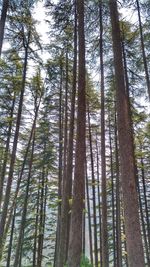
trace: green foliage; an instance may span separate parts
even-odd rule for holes
[[[81,261],[80,267],[92,267],[92,265],[87,257],[83,255]]]
[[[92,265],[89,260],[84,254],[81,259],[80,267],[92,267]],[[67,263],[64,267],[68,267]]]

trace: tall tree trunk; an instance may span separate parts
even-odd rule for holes
[[[91,168],[92,184],[92,191],[93,207],[93,220],[94,232],[94,259],[95,257],[94,266],[97,267],[98,267],[98,250],[97,233],[97,220],[96,203],[96,193],[95,186],[96,188],[95,182],[94,167],[93,151],[92,142],[92,138],[91,125],[90,120],[89,105],[88,108],[88,120],[89,134],[89,138],[90,152]]]
[[[34,241],[33,256],[33,267],[36,267],[37,265],[37,257],[36,259],[37,251],[37,244],[38,232],[38,228],[39,214],[39,210],[40,194],[40,188],[38,188],[37,200],[36,207],[36,211],[35,226]],[[39,185],[40,183],[40,177],[39,179]]]
[[[63,146],[62,144],[63,138],[62,127],[63,129],[62,122],[62,95],[63,77],[63,69],[62,60],[61,58],[60,67],[60,83],[59,100],[59,163],[58,180],[58,199],[61,200],[62,198],[62,158]],[[55,254],[54,259],[54,267],[57,267],[58,265],[59,255],[58,255],[60,239],[60,227],[61,209],[61,202],[59,202],[58,209],[57,227],[56,234]]]
[[[1,252],[1,247],[3,244],[3,239],[4,231],[6,220],[8,208],[10,197],[11,188],[13,177],[15,163],[16,157],[16,153],[19,135],[19,132],[21,120],[22,111],[24,95],[25,87],[26,75],[27,69],[28,51],[28,47],[29,46],[25,47],[25,54],[24,65],[22,83],[22,87],[20,97],[18,110],[17,117],[15,133],[14,137],[13,144],[12,152],[10,165],[8,177],[6,191],[3,206],[3,211],[1,216],[0,229],[0,250]]]
[[[104,1],[100,0],[99,5],[100,28],[100,55],[101,83],[101,131],[101,169],[102,189],[102,266],[104,267],[108,267],[109,262],[108,257],[108,242],[107,217],[107,201],[106,182],[106,169],[105,150],[105,109],[104,105],[105,101],[104,90],[104,72],[103,53],[103,11],[102,7]]]
[[[79,267],[81,258],[82,250],[82,232],[83,216],[85,185],[85,139],[86,117],[86,111],[85,88],[85,48],[84,25],[84,0],[77,0],[78,25],[79,47],[79,63],[78,86],[78,102],[77,125],[77,137],[76,141],[75,164],[74,186],[73,191],[73,200],[71,217],[70,236],[69,244],[68,259],[68,265],[72,267]]]
[[[11,134],[13,122],[13,118],[15,103],[16,98],[14,94],[14,96],[11,109],[10,116],[10,120],[7,136],[6,147],[4,153],[4,159],[2,167],[1,175],[0,180],[0,211],[1,209],[1,204],[3,196],[3,188],[6,171],[6,168],[8,159],[8,155],[9,151],[10,143]]]
[[[111,127],[111,123],[110,110],[109,112],[109,139],[110,155],[110,162],[111,180],[112,196],[112,206],[111,204],[112,208],[112,237],[113,241],[112,239],[113,245],[113,266],[116,267],[117,267],[116,262],[116,230],[115,213],[115,192],[114,181],[114,177],[113,160],[113,155],[112,140]]]
[[[37,266],[40,267],[41,267],[42,263],[42,257],[43,245],[44,231],[44,227],[43,223],[44,221],[44,195],[45,179],[45,167],[43,166],[42,174],[41,189],[40,202],[40,206],[39,223],[39,228],[38,245],[37,262]]]
[[[43,94],[41,94],[38,105],[36,106],[35,115],[32,127],[29,138],[27,146],[25,153],[25,154],[22,166],[19,176],[18,181],[17,179],[17,184],[14,197],[10,208],[8,214],[7,222],[6,223],[5,230],[3,236],[3,244],[1,244],[0,257],[1,258],[3,250],[3,245],[5,244],[6,236],[7,238],[7,233],[9,229],[9,227],[11,220],[13,212],[16,208],[16,202],[22,179],[28,155],[31,144],[31,142],[33,138],[35,127],[38,115],[38,113],[41,101],[42,95]]]
[[[9,0],[3,0],[3,4],[1,13],[0,26],[0,56],[1,58],[2,48],[4,36],[5,22],[6,22],[7,12],[9,5]]]
[[[89,188],[88,181],[87,166],[87,162],[86,165],[86,187],[87,203],[88,217],[88,221],[89,235],[89,239],[90,253],[90,257],[91,263],[93,266],[93,249],[92,230],[91,215],[90,200]]]
[[[133,150],[133,141],[128,104],[126,93],[124,78],[124,73],[122,57],[122,50],[120,33],[118,13],[117,8],[117,4],[115,0],[110,0],[109,2],[111,18],[112,30],[113,45],[114,57],[115,70],[116,86],[117,108],[117,114],[119,145],[120,158],[121,168],[121,178],[123,194],[123,200],[125,216],[125,226],[127,242],[127,249],[129,266],[134,267],[144,267],[144,257],[140,226],[139,216],[138,211],[138,199],[136,187],[136,183],[135,164]]]
[[[71,199],[72,187],[72,181],[73,161],[73,153],[74,121],[75,106],[76,86],[76,79],[77,59],[77,23],[76,0],[74,4],[75,6],[75,15],[74,36],[74,53],[73,74],[73,85],[72,89],[71,110],[70,116],[69,135],[68,145],[67,162],[67,166],[66,173],[64,177],[64,188],[62,202],[62,209],[60,225],[60,233],[59,248],[57,252],[58,254],[58,261],[56,266],[60,267],[64,265],[67,260],[68,248],[69,237],[70,219],[70,215],[69,211],[70,209],[69,200]]]
[[[11,230],[9,243],[8,252],[7,259],[7,263],[6,267],[10,267],[11,253],[12,249],[13,245],[12,247],[13,241],[14,230],[15,222],[16,212],[16,208],[15,208],[12,220]]]
[[[142,52],[144,67],[146,78],[147,87],[149,99],[150,101],[150,81],[148,68],[146,55],[144,41],[143,35],[143,31],[141,19],[140,9],[139,0],[136,0],[138,14],[139,26],[140,34],[141,44]]]
[[[64,154],[63,167],[63,183],[62,181],[63,185],[62,194],[63,195],[65,181],[64,181],[66,176],[67,160],[67,151],[68,135],[68,43],[66,46],[66,60],[65,65],[66,65],[65,67],[66,71],[65,84],[66,82],[65,89],[65,107],[64,114],[65,112],[64,119],[64,151],[63,156]]]
[[[115,142],[115,152],[116,170],[116,244],[117,262],[117,266],[122,267],[122,250],[121,233],[121,213],[120,200],[121,202],[120,193],[120,180],[119,163],[118,146],[117,126],[117,121],[116,108],[116,104],[115,107]]]
[[[144,160],[142,156],[141,157],[141,165],[142,181],[143,188],[144,200],[145,212],[146,216],[146,220],[147,228],[148,236],[149,250],[150,248],[150,220],[148,206],[148,201],[146,189],[145,180],[145,173],[144,164]],[[141,150],[140,150],[142,153],[142,147],[141,145]]]
[[[102,222],[101,207],[101,198],[100,183],[100,179],[99,164],[99,156],[98,145],[98,141],[97,132],[96,135],[96,152],[97,168],[97,180],[98,186],[97,184],[98,200],[98,205],[99,209],[98,207],[99,213],[99,224],[100,240],[100,263],[102,263]]]
[[[35,140],[35,131],[34,134],[32,145],[31,154],[29,164],[29,171],[27,179],[27,183],[26,188],[24,202],[22,215],[21,220],[20,228],[19,232],[19,236],[17,242],[15,257],[13,266],[16,267],[18,267],[19,262],[22,252],[21,254],[21,249],[23,244],[24,232],[26,221],[27,210],[28,200],[30,184],[31,176],[33,161],[34,150]]]
[[[150,258],[149,247],[147,237],[149,238],[149,236],[147,234],[145,220],[144,218],[145,216],[142,203],[142,198],[140,190],[140,184],[138,181],[137,189],[138,187],[139,200],[140,212],[141,218],[141,222],[142,226],[143,234],[144,247],[147,260],[148,266],[150,266]]]

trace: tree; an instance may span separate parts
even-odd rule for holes
[[[70,238],[69,242],[68,261],[69,266],[75,267],[80,266],[81,257],[82,251],[82,232],[83,214],[84,202],[85,196],[84,198],[85,176],[85,125],[86,115],[85,92],[85,51],[84,28],[84,1],[82,0],[81,1],[77,0],[78,27],[79,49],[79,63],[78,86],[78,103],[77,126],[77,137],[76,141],[75,170],[74,176],[73,195],[73,201],[71,215]]]
[[[0,57],[1,55],[3,42],[4,36],[4,31],[6,19],[8,9],[9,5],[9,0],[3,0],[3,4],[1,13],[0,26]]]
[[[118,132],[119,142],[119,148],[121,167],[121,178],[123,194],[123,201],[125,216],[125,227],[127,242],[127,250],[128,256],[129,266],[144,266],[144,257],[140,225],[138,210],[138,200],[136,186],[135,168],[134,163],[133,145],[132,143],[133,139],[131,135],[132,131],[130,122],[128,105],[125,91],[124,74],[122,58],[121,38],[120,36],[119,21],[117,8],[117,4],[115,0],[109,2],[110,12],[111,16],[112,32],[113,44],[114,60],[116,87],[117,111]]]

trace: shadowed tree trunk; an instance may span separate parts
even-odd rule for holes
[[[138,14],[139,26],[140,33],[141,45],[142,51],[143,61],[146,78],[146,81],[148,93],[149,99],[150,101],[150,81],[148,67],[146,55],[144,41],[143,35],[143,31],[141,19],[140,8],[139,2],[140,1],[136,0]]]
[[[12,152],[9,171],[8,177],[6,191],[3,206],[3,211],[1,216],[0,229],[0,250],[1,252],[1,247],[3,244],[3,239],[4,231],[6,220],[9,202],[11,189],[11,185],[12,185],[14,169],[16,157],[17,145],[19,136],[19,132],[21,120],[22,111],[24,95],[25,87],[26,75],[27,69],[28,51],[28,44],[25,48],[24,68],[23,71],[22,87],[20,97],[18,111],[17,116],[16,127],[14,136]],[[30,38],[30,32],[28,38],[29,40]]]
[[[98,250],[97,233],[97,219],[96,214],[97,216],[96,209],[96,183],[94,171],[94,163],[93,154],[92,139],[91,124],[90,119],[89,106],[88,108],[88,120],[89,134],[89,138],[90,154],[91,168],[92,184],[92,192],[93,208],[93,216],[94,238],[94,266],[97,267],[98,267]]]
[[[23,208],[21,220],[19,232],[19,236],[17,242],[15,257],[13,266],[16,267],[18,267],[18,265],[22,257],[22,249],[24,236],[24,232],[26,221],[27,209],[28,203],[28,199],[30,186],[31,176],[33,161],[34,150],[35,140],[35,131],[34,134],[32,145],[31,154],[29,164],[29,171],[27,179],[27,183],[25,193],[24,203]]]
[[[116,106],[115,104],[115,106],[115,130],[114,128],[115,136],[115,152],[116,170],[116,249],[117,257],[116,262],[117,260],[117,266],[122,267],[122,250],[121,233],[121,210],[120,203],[121,199],[120,194],[120,180],[119,163],[118,146],[117,126]]]
[[[97,180],[98,186],[97,184],[98,199],[98,203],[99,219],[99,226],[100,238],[99,242],[100,241],[100,265],[102,262],[102,222],[101,207],[101,198],[100,183],[100,179],[99,164],[99,155],[98,146],[98,142],[97,131],[96,134],[96,152],[97,168]]]
[[[109,139],[110,155],[110,164],[111,180],[112,197],[112,206],[111,204],[112,208],[112,232],[113,238],[112,236],[113,246],[113,266],[116,267],[117,267],[116,262],[116,229],[115,212],[115,188],[114,184],[115,184],[114,180],[114,176],[113,161],[113,154],[112,141],[111,124],[111,119],[110,110],[109,112]]]
[[[92,234],[92,230],[91,219],[91,215],[90,200],[89,188],[88,181],[87,166],[87,162],[86,165],[86,188],[87,202],[88,218],[88,222],[89,234],[89,238],[90,254],[90,259],[93,266],[93,249]]]
[[[85,87],[85,48],[84,25],[84,0],[77,0],[78,27],[79,45],[79,63],[78,86],[78,102],[77,125],[77,136],[76,140],[75,163],[75,172],[74,177],[73,196],[73,200],[71,216],[70,237],[69,243],[68,260],[68,265],[72,267],[79,267],[81,258],[82,250],[82,243],[83,237],[82,239],[83,216],[85,185],[85,144],[86,110]]]
[[[10,121],[8,131],[7,137],[6,146],[4,153],[4,159],[2,167],[1,175],[0,180],[0,211],[1,209],[1,204],[3,196],[3,190],[4,182],[6,171],[8,156],[10,144],[11,133],[12,129],[13,121],[14,110],[16,97],[15,98],[15,94],[14,96],[11,109],[10,117]]]
[[[123,201],[125,216],[125,227],[127,242],[127,248],[129,267],[144,267],[144,257],[140,225],[138,210],[138,199],[136,187],[136,183],[135,164],[133,150],[133,141],[130,117],[127,98],[126,93],[125,84],[124,79],[125,81],[124,73],[122,57],[122,50],[120,33],[119,22],[117,7],[117,2],[114,0],[110,0],[109,2],[111,18],[113,43],[114,61],[115,70],[116,86],[117,110],[118,135],[119,139],[119,148],[121,168],[121,177],[123,196]]]
[[[36,123],[39,109],[41,101],[42,96],[42,92],[39,101],[39,103],[37,104],[35,112],[35,116],[33,122],[30,134],[27,146],[24,158],[18,180],[17,179],[17,184],[15,192],[15,196],[14,197],[10,208],[9,209],[8,216],[6,224],[4,233],[3,234],[3,244],[2,243],[1,246],[0,257],[1,257],[3,249],[3,245],[6,243],[5,242],[9,228],[9,224],[10,225],[13,212],[16,208],[16,202],[22,179],[26,163],[29,151],[33,137]]]
[[[61,58],[60,67],[60,81],[59,98],[59,163],[58,180],[58,199],[61,200],[62,198],[62,156],[63,144],[62,146],[63,139],[63,135],[62,130],[63,132],[62,117],[62,95],[63,77],[63,71],[62,60]],[[61,202],[59,202],[58,209],[58,218],[57,222],[56,239],[55,250],[54,263],[54,267],[57,267],[57,263],[59,259],[58,250],[59,252],[60,236],[60,225],[61,207]]]
[[[3,4],[1,13],[0,28],[0,57],[1,55],[3,42],[4,36],[5,23],[6,21],[7,12],[9,5],[9,0],[3,0]]]
[[[77,59],[77,22],[76,5],[76,1],[74,2],[75,14],[74,37],[74,53],[73,74],[73,85],[72,90],[71,109],[70,116],[69,135],[68,146],[67,161],[66,172],[64,176],[64,188],[62,202],[62,210],[60,222],[60,232],[59,247],[57,252],[58,254],[58,261],[56,265],[56,266],[60,267],[64,265],[67,260],[68,250],[69,235],[70,221],[70,212],[69,214],[70,207],[69,200],[71,199],[72,187],[72,180],[73,160],[73,153],[74,121],[75,106],[76,86],[76,79]]]
[[[101,0],[99,2],[100,27],[100,56],[101,82],[100,86],[101,92],[101,169],[102,189],[102,266],[104,267],[108,267],[108,261],[109,263],[108,256],[108,236],[107,231],[108,233],[107,226],[107,201],[106,182],[106,169],[105,150],[105,109],[104,104],[105,100],[104,91],[104,72],[103,53],[103,8],[102,10],[103,1]]]

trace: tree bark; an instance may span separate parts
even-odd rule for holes
[[[89,236],[89,241],[90,253],[90,257],[91,263],[93,266],[93,243],[92,234],[92,230],[91,215],[90,200],[89,188],[88,181],[87,166],[87,161],[85,165],[86,165],[86,188],[87,202],[88,216],[88,220]]]
[[[28,201],[29,191],[30,186],[31,176],[33,161],[34,150],[35,140],[35,131],[34,134],[32,145],[30,160],[29,167],[29,171],[27,179],[27,183],[26,188],[24,202],[22,215],[21,219],[21,223],[19,233],[19,237],[18,237],[16,250],[14,262],[13,266],[16,267],[18,267],[19,262],[22,252],[21,254],[21,249],[23,244],[24,232],[26,220],[27,210]]]
[[[112,29],[114,60],[115,69],[116,87],[117,109],[118,134],[119,140],[119,148],[121,168],[121,178],[123,194],[123,200],[125,216],[125,226],[127,242],[127,248],[129,267],[144,267],[144,257],[140,225],[138,210],[138,199],[136,187],[135,164],[133,152],[133,141],[128,104],[127,98],[125,90],[125,81],[124,73],[122,57],[122,52],[119,22],[117,7],[117,4],[115,0],[110,0],[109,3],[111,19]]]
[[[9,0],[3,0],[3,4],[1,13],[0,28],[0,56],[1,58],[2,48],[4,36],[5,22],[6,22],[7,12],[9,5]]]
[[[116,244],[117,262],[117,266],[122,267],[122,250],[121,233],[121,209],[120,205],[121,201],[120,192],[120,178],[119,163],[118,146],[118,142],[117,127],[117,123],[116,108],[116,104],[115,106],[115,127],[114,131],[115,137],[115,152],[116,170]]]
[[[59,246],[59,250],[57,251],[58,255],[58,261],[56,266],[60,267],[64,265],[67,260],[68,250],[69,235],[70,221],[70,212],[69,214],[70,207],[69,200],[71,199],[72,187],[72,181],[73,161],[73,150],[74,130],[74,120],[75,106],[76,86],[76,81],[77,61],[77,23],[76,0],[74,4],[75,11],[74,38],[74,53],[73,74],[73,85],[72,90],[71,109],[70,116],[69,135],[68,146],[67,163],[66,172],[64,178],[64,188],[62,202],[62,208],[61,206],[62,211],[60,221],[60,233]]]
[[[97,233],[97,221],[96,204],[96,193],[95,186],[96,188],[95,181],[94,166],[93,151],[92,142],[92,138],[91,125],[90,121],[89,106],[88,109],[88,120],[89,134],[89,138],[90,154],[91,168],[92,184],[92,192],[93,208],[93,216],[94,238],[94,266],[97,267],[98,267],[98,250]]]
[[[63,71],[62,60],[61,58],[60,67],[60,79],[59,104],[59,163],[58,180],[58,199],[61,201],[62,199],[62,157],[63,147],[62,143],[63,141],[63,137],[62,130],[63,132],[62,119],[62,94],[63,76]],[[55,250],[54,263],[54,267],[57,267],[58,265],[59,257],[59,253],[60,235],[60,227],[61,209],[61,202],[60,203],[59,201],[58,208],[58,215],[57,222],[56,239]]]
[[[70,238],[69,242],[68,261],[68,265],[72,267],[79,267],[81,258],[82,250],[82,232],[84,200],[85,196],[84,197],[85,191],[85,141],[86,111],[85,88],[85,48],[84,25],[84,0],[77,0],[78,25],[79,47],[79,63],[78,86],[78,102],[77,125],[77,139],[76,143],[75,162],[74,188],[73,189],[73,200],[71,217]]]
[[[16,126],[13,144],[11,159],[8,177],[6,191],[3,206],[3,211],[1,216],[0,229],[0,249],[3,243],[3,239],[4,231],[6,220],[8,208],[10,198],[11,186],[12,185],[14,169],[16,157],[17,145],[19,136],[19,132],[21,120],[22,111],[24,95],[25,87],[26,75],[27,69],[28,51],[28,45],[25,49],[25,53],[24,66],[23,72],[22,87],[20,97],[18,110],[17,117]],[[1,248],[0,250],[1,252]]]
[[[146,81],[148,93],[149,99],[150,101],[150,81],[148,68],[146,55],[145,48],[144,40],[143,35],[143,31],[141,19],[140,8],[139,2],[140,1],[136,0],[138,14],[139,26],[140,33],[141,45],[142,51],[143,61],[146,78]]]
[[[101,0],[99,2],[99,7],[100,27],[100,55],[101,83],[100,87],[101,97],[101,169],[102,189],[102,266],[104,267],[108,267],[109,262],[108,257],[108,242],[107,217],[107,201],[106,182],[106,169],[105,150],[105,109],[104,105],[105,101],[104,90],[104,72],[103,53],[103,11],[102,9],[103,1]]]
[[[11,109],[10,117],[10,121],[8,131],[7,137],[6,146],[4,153],[4,159],[2,167],[1,175],[0,180],[0,211],[1,209],[1,204],[3,197],[3,189],[5,176],[6,172],[6,168],[8,159],[8,156],[10,144],[10,140],[11,136],[12,128],[13,123],[12,122],[14,113],[15,101],[16,100],[15,95],[14,96]]]

